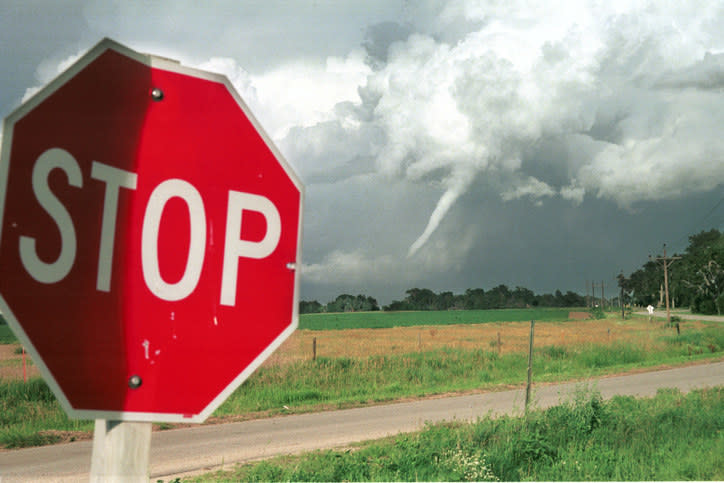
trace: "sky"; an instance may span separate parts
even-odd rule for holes
[[[227,75],[305,185],[301,299],[326,302],[343,293],[370,295],[383,304],[404,298],[406,290],[414,287],[459,293],[468,288],[527,287],[538,293],[570,290],[584,295],[588,281],[604,282],[608,294],[616,291],[615,275],[635,271],[667,243],[668,253],[685,250],[690,234],[724,225],[724,1],[436,1],[373,0],[359,1],[196,1],[4,0],[0,22],[0,118],[5,116],[105,36],[138,51],[174,58],[186,65]]]

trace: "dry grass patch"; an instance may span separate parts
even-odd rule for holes
[[[23,375],[22,354],[16,354],[17,349],[21,346],[15,344],[0,344],[0,379],[9,380],[23,380]],[[26,369],[28,378],[40,376],[38,368],[33,364],[29,354],[26,354]]]
[[[530,322],[493,323],[437,326],[402,327],[379,329],[354,329],[331,331],[297,330],[268,360],[264,365],[273,366],[311,359],[313,354],[313,340],[316,339],[317,356],[336,358],[340,357],[359,358],[370,356],[422,352],[445,347],[453,348],[498,350],[497,341],[500,333],[501,354],[527,351],[530,329]],[[644,319],[604,319],[593,321],[537,322],[535,326],[535,345],[539,347],[552,345],[570,347],[592,344],[605,344],[625,341],[637,344],[648,349],[660,344],[659,337],[665,333],[660,324],[648,322]],[[687,329],[699,329],[705,325],[697,322],[687,322]]]

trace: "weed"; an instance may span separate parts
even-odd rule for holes
[[[58,433],[49,430],[89,430],[92,423],[85,421],[73,421],[68,419],[45,382],[38,378],[31,378],[26,384],[21,381],[0,381],[0,443],[8,448],[24,447],[51,444],[60,440]]]
[[[560,360],[566,358],[568,355],[568,351],[565,347],[553,345],[549,346],[546,346],[538,350],[538,353],[549,359],[556,360]]]
[[[711,327],[698,331],[689,330],[683,331],[680,335],[672,336],[674,335],[661,336],[660,339],[668,345],[679,348],[682,355],[700,354],[706,351],[714,353],[724,350],[724,331],[717,327]]]
[[[471,424],[445,423],[427,426],[423,431],[363,444],[354,451],[319,451],[292,457],[283,457],[241,466],[232,472],[211,474],[195,480],[272,481],[484,481],[545,480],[549,481],[720,480],[724,478],[724,467],[720,456],[724,450],[721,432],[724,428],[724,388],[720,387],[682,394],[677,391],[661,391],[652,399],[617,397],[605,402],[597,392],[583,388],[559,406],[518,418],[483,419]]]
[[[602,307],[598,306],[589,309],[590,314],[591,314],[590,318],[598,320],[607,318],[606,317],[606,315]]]
[[[485,455],[482,450],[476,450],[456,448],[455,449],[444,452],[439,461],[439,464],[442,471],[447,474],[450,481],[501,481],[495,475],[486,459]]]

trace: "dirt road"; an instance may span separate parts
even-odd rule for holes
[[[724,316],[708,315],[692,314],[689,312],[685,312],[676,310],[670,312],[672,316],[677,316],[685,320],[697,320],[701,321],[724,322]],[[666,311],[664,310],[656,309],[653,314],[655,318],[666,318]],[[648,314],[645,310],[634,312],[638,315],[644,316],[648,316]]]
[[[521,413],[525,391],[519,390],[433,399],[337,411],[281,417],[230,424],[202,426],[157,432],[152,437],[150,476],[151,481],[218,469],[241,462],[316,449],[339,447],[355,442],[421,429],[425,423],[447,420],[473,420],[491,414]],[[53,446],[0,452],[0,480],[4,483],[19,481],[87,481],[90,464],[91,442],[86,441]],[[670,387],[684,391],[709,386],[724,385],[724,362],[644,373],[612,377],[591,381],[606,399],[616,395],[653,396],[659,388]],[[535,403],[538,407],[551,407],[576,389],[575,383],[534,387]]]

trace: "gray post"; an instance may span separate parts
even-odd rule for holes
[[[90,476],[90,482],[142,482],[147,483],[149,479],[149,469],[150,445],[152,424],[148,422],[127,422],[97,419],[95,423]]]
[[[529,353],[528,361],[527,378],[527,382],[525,400],[525,410],[527,411],[530,400],[530,396],[532,380],[532,365],[533,349],[534,331],[534,327],[535,321],[531,320],[530,330]]]

